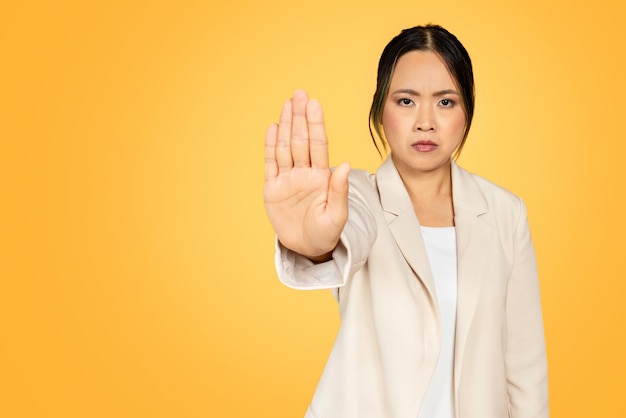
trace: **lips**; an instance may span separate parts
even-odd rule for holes
[[[412,144],[413,148],[420,152],[430,152],[435,150],[438,146],[438,145],[433,142],[429,140],[421,140]]]

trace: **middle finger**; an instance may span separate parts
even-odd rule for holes
[[[308,96],[304,90],[296,90],[293,97],[291,137],[291,150],[293,159],[294,167],[310,167],[311,164],[309,152],[309,136],[306,109],[308,101]]]

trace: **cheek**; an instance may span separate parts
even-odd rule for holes
[[[386,105],[383,109],[381,120],[381,121],[384,127],[385,126],[391,123],[389,113],[387,109],[389,108]]]
[[[463,112],[458,112],[460,113],[454,116],[456,117],[451,118],[449,122],[449,126],[453,132],[454,131],[459,132],[461,136],[464,133],[465,129],[466,122],[465,115]]]
[[[402,119],[398,117],[398,115],[391,111],[383,111],[382,118],[383,129],[388,139],[394,136],[397,132],[402,130]]]
[[[386,139],[389,144],[394,143],[397,136],[398,129],[396,128],[392,122],[388,121],[385,124],[383,121],[383,131]]]

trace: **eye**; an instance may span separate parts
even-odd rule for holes
[[[455,105],[455,103],[454,101],[450,99],[444,98],[438,103],[443,107],[451,107]]]
[[[402,98],[398,100],[398,104],[402,106],[411,106],[413,105],[413,101],[411,99],[407,98]]]

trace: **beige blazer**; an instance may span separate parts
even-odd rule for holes
[[[332,289],[338,300],[342,322],[335,344],[306,415],[310,418],[416,418],[437,361],[441,339],[435,286],[417,219],[407,192],[392,161],[389,157],[375,174],[353,169],[350,175],[349,219],[331,261],[317,265],[277,244],[276,263],[280,280],[288,286],[299,289]],[[524,205],[520,198],[480,177],[467,172],[453,162],[451,170],[458,258],[458,287],[454,369],[454,383],[456,418],[545,418],[549,417],[546,357],[536,262]]]

